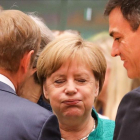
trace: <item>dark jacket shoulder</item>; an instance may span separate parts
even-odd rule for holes
[[[126,94],[123,98],[118,108],[116,119],[116,125],[114,135],[114,140],[121,140],[125,139],[130,140],[134,139],[136,140],[140,138],[140,132],[139,134],[140,126],[140,87],[139,87],[135,89]]]

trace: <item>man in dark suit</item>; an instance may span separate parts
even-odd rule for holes
[[[32,66],[35,55],[39,47],[40,43],[40,30],[33,20],[28,16],[22,12],[17,10],[5,10],[0,13],[0,113],[1,111],[0,118],[0,140],[60,140],[61,138],[57,119],[55,115],[39,106],[27,100],[20,97],[19,93],[21,88],[32,73]]]
[[[114,41],[111,54],[113,57],[120,56],[121,60],[124,61],[124,67],[126,68],[127,72],[129,78],[140,78],[140,0],[109,0],[105,10],[105,15],[109,15],[109,30],[110,34],[114,39]],[[114,140],[139,140],[140,138],[140,87],[126,94],[122,100],[119,106],[116,118],[116,125],[114,135]]]

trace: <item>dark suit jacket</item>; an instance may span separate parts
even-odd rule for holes
[[[118,110],[116,118],[116,125],[114,133],[114,140],[140,140],[140,87],[134,90],[133,90],[125,95],[120,104]]]
[[[14,95],[14,93],[13,89],[9,86],[1,82],[0,83],[0,140],[60,140],[61,138],[57,119],[55,115],[54,115],[49,111],[43,108],[38,105],[27,100],[19,97],[16,95]]]

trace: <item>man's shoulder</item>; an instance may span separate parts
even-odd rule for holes
[[[26,99],[22,98],[11,92],[5,91],[0,91],[0,106],[3,106],[0,109],[0,111],[5,110],[5,112],[10,113],[9,115],[14,115],[14,111],[16,115],[17,113],[23,117],[21,118],[25,117],[27,119],[29,115],[29,118],[36,116],[40,116],[39,118],[43,117],[52,116],[53,114],[49,111],[45,109],[37,104],[30,101]],[[12,114],[11,112],[12,110]]]
[[[0,130],[0,139],[4,139],[7,140],[10,138],[11,140],[18,139],[20,138],[18,137],[22,137],[25,139],[41,139],[45,137],[49,139],[49,137],[56,137],[57,135],[59,140],[59,136],[60,138],[58,123],[56,116],[51,112],[36,104],[31,102],[26,99],[19,97],[18,96],[8,92],[4,91],[0,91],[0,112],[2,112],[2,115],[0,115],[0,125],[1,123]],[[55,132],[54,136],[51,134]],[[9,136],[5,135],[8,134],[9,134]]]
[[[118,110],[119,114],[121,111],[123,115],[126,111],[131,109],[131,107],[135,107],[133,106],[138,107],[139,107],[138,104],[140,104],[140,87],[137,88],[127,93],[122,99],[119,105]]]
[[[48,116],[53,115],[53,113],[49,111],[46,109],[45,109],[37,104],[38,103],[34,103],[26,99],[24,99],[20,97],[17,96],[18,100],[17,98],[17,104],[20,104],[20,107],[23,111],[31,113],[38,114],[40,113],[46,115],[50,115]]]
[[[13,107],[18,108],[16,110],[20,112],[24,112],[29,114],[29,119],[30,117],[31,116],[38,116],[42,117],[45,116],[45,117],[53,115],[53,113],[49,111],[46,109],[45,109],[37,104],[30,101],[26,99],[16,96],[14,97],[16,101],[17,102],[13,105],[16,105]],[[26,117],[28,116],[26,115],[25,115]],[[16,106],[18,107],[15,107]]]
[[[140,87],[138,87],[134,89],[127,93],[139,93],[140,95]]]
[[[2,93],[3,92],[7,92],[11,93],[16,94],[14,90],[8,85],[0,81],[0,92]]]
[[[140,120],[139,122],[140,114],[140,87],[139,87],[135,89],[126,94],[123,98],[120,104],[117,112],[116,121],[116,126],[114,135],[114,139],[125,139],[130,140],[139,138],[140,134],[139,131],[140,127]]]
[[[129,101],[132,100],[133,102],[133,99],[138,98],[140,98],[140,87],[139,87],[135,89],[133,89],[133,90],[129,92],[123,97],[121,102],[125,102],[129,100]]]

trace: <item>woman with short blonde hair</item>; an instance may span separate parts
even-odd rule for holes
[[[49,100],[52,107],[54,113],[57,117],[59,122],[61,134],[62,136],[62,140],[72,140],[76,139],[81,140],[90,140],[94,139],[99,140],[104,139],[113,140],[114,123],[113,121],[99,118],[98,115],[94,109],[92,109],[93,102],[98,95],[102,88],[105,76],[106,68],[106,63],[105,59],[103,55],[96,45],[92,43],[85,41],[78,35],[70,34],[72,35],[63,35],[58,37],[47,45],[40,55],[37,64],[37,70],[38,76],[43,86],[45,97]]]

